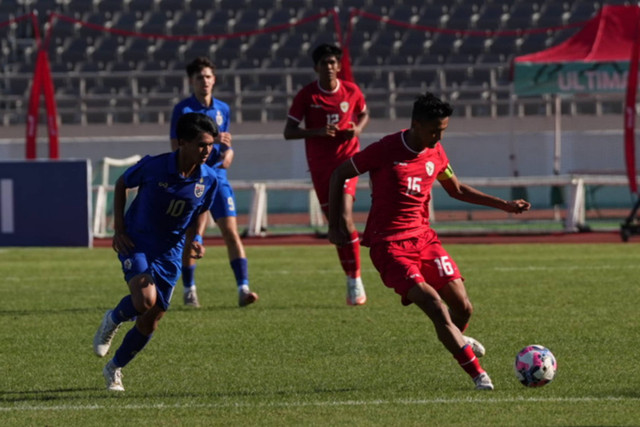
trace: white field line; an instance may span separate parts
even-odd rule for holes
[[[410,405],[457,404],[467,403],[471,404],[534,403],[588,403],[611,402],[640,402],[640,398],[630,397],[562,397],[538,398],[534,397],[528,398],[474,398],[448,399],[444,398],[432,399],[365,400],[327,401],[305,402],[238,403],[174,403],[168,404],[160,403],[156,404],[78,405],[21,405],[0,407],[0,412],[56,411],[69,411],[120,410],[179,409],[213,409],[236,408],[269,408],[324,407],[359,407],[381,405],[395,405],[399,404]]]
[[[587,270],[630,270],[640,269],[640,265],[618,265],[614,266],[610,265],[597,264],[592,266],[586,265],[560,266],[553,267],[545,266],[533,266],[511,267],[495,267],[491,270],[498,271],[571,271],[578,270],[582,271]]]

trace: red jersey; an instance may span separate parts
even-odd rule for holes
[[[353,156],[351,160],[359,174],[369,172],[370,178],[372,203],[363,238],[363,244],[369,246],[379,241],[402,240],[422,234],[429,225],[428,203],[431,197],[431,191],[433,184],[439,175],[447,170],[449,162],[444,150],[439,142],[434,147],[417,152],[408,147],[404,138],[406,130],[386,136]],[[442,179],[449,176],[443,174]]]
[[[363,94],[356,84],[342,80],[338,80],[338,87],[332,91],[327,91],[321,88],[318,81],[314,81],[301,89],[295,97],[290,108],[288,117],[298,122],[304,121],[306,129],[323,127],[329,124],[335,125],[341,130],[350,128],[349,122],[357,122],[357,116],[366,110],[366,105]],[[339,131],[335,137],[313,137],[305,139],[305,149],[310,170],[322,169],[339,164],[359,151],[359,139],[355,137],[346,141]]]

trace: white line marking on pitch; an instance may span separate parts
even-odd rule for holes
[[[451,404],[470,403],[474,404],[509,403],[525,403],[558,402],[578,403],[583,402],[610,402],[614,401],[625,402],[640,402],[640,398],[626,397],[615,397],[611,397],[539,398],[534,397],[526,398],[485,398],[447,399],[418,399],[335,401],[297,402],[245,403],[190,403],[182,404],[178,403],[166,404],[162,403],[156,404],[130,404],[109,406],[105,405],[58,405],[48,406],[40,405],[36,406],[28,405],[23,405],[8,407],[0,407],[0,412],[21,411],[88,411],[112,409],[116,407],[120,410],[125,409],[136,410],[145,409],[178,409],[191,408],[195,409],[238,408],[244,407],[251,408],[287,407],[285,408],[306,407],[361,406],[402,404],[409,405]]]

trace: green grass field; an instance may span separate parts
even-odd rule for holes
[[[92,355],[91,340],[105,310],[113,307],[126,292],[114,253],[109,249],[0,249],[0,422],[3,426],[48,425],[384,425],[389,426],[458,425],[462,426],[531,425],[640,425],[640,371],[637,360],[640,262],[635,244],[584,245],[451,245],[447,248],[462,270],[475,311],[468,334],[482,341],[488,350],[482,365],[491,375],[497,390],[480,393],[438,341],[429,320],[415,307],[402,307],[397,296],[382,285],[363,248],[363,274],[370,302],[364,307],[347,307],[344,301],[344,281],[333,246],[248,247],[252,285],[262,299],[254,306],[239,310],[232,276],[223,247],[211,247],[199,265],[197,278],[202,309],[185,309],[178,291],[173,305],[146,349],[123,370],[125,393],[106,392],[101,372],[106,360]],[[512,366],[515,354],[527,344],[544,344],[555,353],[560,368],[553,383],[540,389],[528,389],[517,383]],[[110,356],[131,325],[126,323],[116,337]]]

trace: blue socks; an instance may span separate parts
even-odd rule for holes
[[[238,287],[244,285],[248,285],[249,282],[248,277],[248,262],[247,258],[238,258],[230,262],[231,267],[235,276]]]
[[[182,276],[183,284],[185,288],[189,288],[195,285],[195,274],[196,264],[195,264],[191,266],[183,266],[182,269]]]
[[[132,301],[131,295],[128,295],[123,298],[113,310],[111,314],[111,318],[114,323],[119,324],[123,322],[131,320],[139,314],[135,308]]]
[[[125,336],[122,343],[116,352],[112,362],[118,367],[124,367],[134,358],[136,354],[140,352],[150,340],[152,336],[144,336],[134,325]]]

